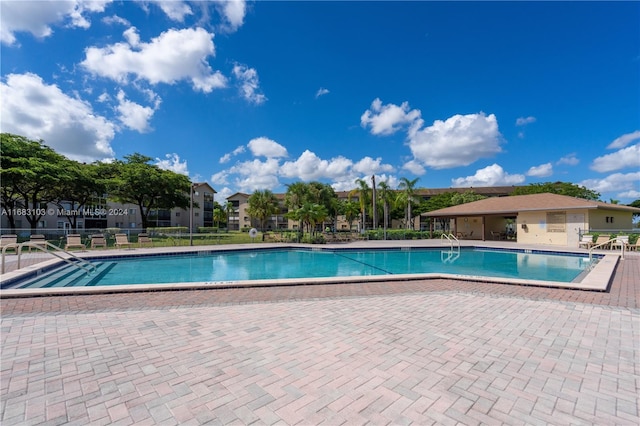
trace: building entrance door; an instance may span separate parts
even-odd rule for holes
[[[567,217],[567,245],[570,247],[577,247],[579,242],[580,237],[579,235],[581,230],[584,231],[584,222],[585,218],[584,214],[568,214]]]

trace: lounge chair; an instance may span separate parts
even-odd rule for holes
[[[86,250],[86,245],[82,243],[81,239],[81,235],[77,234],[68,234],[67,237],[67,242],[65,246],[64,250],[68,250],[71,248],[80,248],[84,250]]]
[[[34,234],[30,236],[29,244],[30,243],[36,245],[43,248],[46,252],[47,247],[46,240],[45,236],[40,234]],[[29,248],[29,252],[31,252],[33,247],[30,244]]]
[[[147,233],[139,233],[138,236],[138,244],[141,248],[145,245],[149,245],[153,248],[153,242],[151,238],[149,237]]]
[[[632,244],[628,242],[627,242],[625,247],[627,251],[640,251],[640,238],[638,238],[635,243],[636,244]]]
[[[582,236],[578,244],[579,244],[579,248],[585,247],[584,248],[588,249],[594,244],[592,235],[582,235]]]
[[[619,249],[621,250],[626,247],[629,243],[629,236],[618,236],[611,244],[610,248],[613,250]]]
[[[95,235],[91,235],[91,243],[90,245],[91,249],[96,249],[94,248],[101,247],[106,248],[108,247],[106,239],[104,235],[105,234],[93,234]]]
[[[115,240],[116,238],[115,244],[116,248],[121,248],[125,247],[132,248],[132,244],[133,243],[129,242],[127,234],[123,234],[122,233],[118,234],[115,234]]]
[[[596,240],[592,245],[591,247],[595,247],[599,249],[609,249],[610,245],[611,244],[607,243],[610,239],[610,235],[598,235],[597,239]]]
[[[14,249],[13,250],[16,254],[18,245],[17,240],[17,235],[13,234],[5,234],[7,235],[2,235],[0,238],[0,249],[5,252],[10,249]]]

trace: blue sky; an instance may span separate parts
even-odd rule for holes
[[[531,184],[550,181],[572,182],[601,193],[601,200],[628,203],[640,197],[640,2],[443,2],[125,1],[0,1],[1,73],[1,130],[38,139],[71,158],[83,161],[108,160],[137,152],[150,156],[162,167],[186,174],[193,180],[209,182],[217,191],[218,202],[237,191],[249,193],[259,188],[285,193],[288,182],[320,180],[341,191],[355,188],[355,179],[375,177],[395,188],[400,178],[419,179],[417,187],[435,188]]]

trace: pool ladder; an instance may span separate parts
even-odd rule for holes
[[[444,243],[445,238],[447,240],[452,250],[455,248],[454,245],[455,244],[457,245],[457,249],[460,250],[460,243],[457,237],[452,234],[447,234],[443,233],[441,236],[441,243]]]
[[[30,250],[34,248],[56,257],[73,266],[85,271],[88,275],[96,271],[96,267],[91,263],[74,255],[74,254],[54,245],[47,241],[41,241],[37,242],[26,242],[4,246],[1,253],[1,273],[5,274],[5,257],[7,249],[14,249],[17,254],[17,269],[21,269],[21,256],[23,247],[29,247]],[[63,256],[60,252],[65,254],[68,256]],[[48,248],[54,249],[50,252]],[[72,261],[74,258],[76,262]]]
[[[443,233],[441,237],[441,243],[445,244],[444,243],[445,238],[449,242],[450,249],[446,255],[446,259],[444,250],[441,253],[441,261],[444,263],[453,263],[460,255],[460,243],[458,239],[452,234],[445,234]]]

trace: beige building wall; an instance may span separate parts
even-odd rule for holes
[[[552,211],[524,212],[519,213],[516,225],[517,235],[517,239],[519,243],[577,246],[580,237],[580,233],[584,231],[590,219],[589,217],[594,211],[584,209],[582,210]]]

